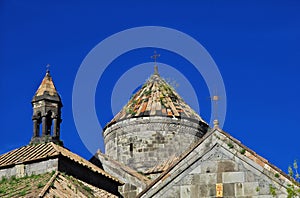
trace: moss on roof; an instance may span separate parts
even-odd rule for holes
[[[60,172],[53,172],[49,173],[27,176],[20,178],[13,177],[9,178],[1,177],[0,184],[0,198],[8,198],[31,197],[117,197],[117,196],[106,191],[86,183],[73,177]]]
[[[157,116],[168,117],[174,117],[192,120],[198,123],[200,121],[206,123],[189,105],[184,102],[184,101],[175,90],[175,89],[157,74],[153,74],[145,84],[132,96],[130,100],[116,116],[107,124],[105,128],[110,126],[119,121],[132,118],[139,117]]]
[[[0,197],[33,197],[38,194],[47,183],[53,174],[54,172],[52,173],[48,173],[37,175],[26,176],[21,178],[17,178],[14,176],[10,178],[8,178],[2,177],[0,181]]]

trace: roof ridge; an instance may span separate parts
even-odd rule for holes
[[[123,184],[124,183],[117,178],[111,175],[100,168],[82,157],[77,154],[70,151],[64,147],[57,145],[52,142],[50,142],[55,149],[59,152],[59,154],[70,159],[71,160],[76,162],[84,166],[86,166],[90,167],[90,171],[91,169],[92,171],[103,175],[104,176],[109,178],[121,184]],[[79,159],[76,159],[77,158]]]
[[[255,157],[262,161],[263,162],[271,168],[277,172],[282,175],[287,179],[300,187],[300,185],[294,178],[290,176],[286,173],[276,166],[274,165],[266,159],[258,154],[253,150],[243,144],[238,140],[232,136],[228,133],[224,131],[221,129],[218,130],[218,131],[223,134],[227,137],[233,141],[241,147],[245,149],[246,151],[250,153]],[[257,163],[256,160],[253,159],[248,156],[246,156],[247,158],[252,160],[253,161]],[[271,172],[273,171],[269,170],[267,171],[271,171]],[[264,166],[263,168],[265,168]]]
[[[51,144],[49,143],[40,143],[42,144],[30,145],[26,145],[19,148],[17,148],[2,155],[0,155],[0,167],[9,166],[15,164],[22,163],[26,163],[31,161],[40,160],[49,157],[53,157],[59,155],[59,153],[57,152],[55,153],[51,152],[51,148],[50,150],[48,149],[42,151],[44,152],[35,153],[35,155],[33,151],[35,151],[39,150],[46,145],[46,147]],[[56,151],[54,147],[50,147]]]
[[[50,179],[39,194],[38,197],[43,197],[45,194],[49,189],[60,172],[58,171],[56,171],[52,176]]]
[[[83,166],[85,166],[89,167],[91,171],[98,173],[117,182],[121,184],[123,184],[121,181],[106,172],[87,160],[80,156],[75,153],[72,152],[66,148],[56,144],[52,142],[47,142],[49,143],[43,143],[35,145],[27,145],[16,149],[6,153],[2,155],[0,155],[0,167],[2,167],[14,165],[21,163],[26,163],[37,160],[42,160],[47,158],[54,157],[61,155],[68,158],[73,161]],[[45,147],[45,149],[40,150],[42,149],[40,148]],[[38,150],[37,154],[34,153]],[[52,151],[54,150],[55,152]]]

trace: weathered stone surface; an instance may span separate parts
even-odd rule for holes
[[[2,169],[0,171],[0,178],[4,177],[9,178],[13,176],[19,177],[23,177],[26,175],[30,176],[30,175],[34,174],[36,175],[54,171],[58,170],[58,159],[49,159],[45,161],[28,164],[21,164],[11,167],[12,168]]]
[[[237,171],[237,168],[235,163],[231,161],[221,161],[223,162],[219,162],[218,165],[218,172],[230,172]]]
[[[223,178],[223,183],[241,183],[245,181],[245,179],[244,172],[223,172],[222,176]]]
[[[235,194],[234,192],[235,196],[243,196],[244,194],[244,190],[243,183],[236,183],[234,184]]]
[[[213,184],[217,183],[217,173],[203,173],[205,174],[200,174],[200,183],[203,184]]]
[[[226,197],[232,197],[230,196],[234,197],[235,195],[235,191],[234,187],[235,187],[233,183],[229,184],[223,184],[223,196]]]
[[[156,116],[157,117],[146,117],[134,118],[121,121],[105,129],[103,133],[105,141],[106,154],[116,160],[121,162],[130,167],[139,171],[144,171],[166,160],[173,155],[179,155],[189,147],[193,143],[200,139],[205,132],[206,128],[202,128],[199,124],[191,121],[182,119]]]
[[[124,186],[119,186],[119,191],[124,198],[129,198],[134,197],[145,188],[149,179],[143,175],[128,167],[112,159],[106,155],[98,151],[94,157],[89,161],[93,161],[94,164],[99,164],[97,165],[103,168],[103,169],[111,175],[114,176],[119,179],[126,184],[122,185]]]
[[[258,182],[246,182],[244,184],[243,182],[244,191],[244,195],[246,196],[250,196],[257,195],[259,194],[258,187],[257,189],[258,185],[259,187]]]
[[[253,162],[249,165],[249,160],[244,160],[245,156],[241,156],[240,152],[231,152],[233,148],[239,150],[239,145],[235,144],[232,148],[228,148],[227,142],[232,141],[227,139],[222,134],[218,133],[219,138],[211,138],[207,137],[204,141],[191,151],[188,156],[184,158],[172,169],[168,173],[168,177],[160,180],[146,193],[141,197],[171,197],[198,197],[216,197],[216,184],[221,183],[223,187],[223,197],[229,198],[240,197],[246,198],[255,197],[260,198],[269,197],[271,198],[269,187],[271,184],[276,189],[277,197],[286,197],[286,188],[282,186],[282,182],[278,179],[270,177],[272,173],[264,174],[267,171],[271,171],[271,167],[261,172],[257,164],[254,167]],[[202,145],[208,145],[211,147],[206,147]],[[188,164],[193,164],[190,166],[185,166]]]

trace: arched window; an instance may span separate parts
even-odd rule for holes
[[[129,145],[129,149],[131,157],[133,156],[133,143],[130,143]]]
[[[39,112],[41,111],[37,112],[37,117],[36,115],[37,119],[37,124],[36,128],[37,132],[37,136],[41,136],[40,132],[42,131],[41,128],[42,117],[41,116],[41,112]]]
[[[46,117],[46,135],[51,135],[51,131],[53,130],[51,130],[52,124],[52,111],[48,111]]]

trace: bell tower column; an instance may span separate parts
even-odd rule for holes
[[[46,117],[47,116],[43,116],[42,119],[42,136],[46,136],[47,130]]]
[[[38,124],[38,120],[35,118],[33,118],[33,137],[38,137],[39,135],[39,133],[38,126],[39,128]]]
[[[54,118],[53,121],[53,136],[57,138],[61,137],[60,136],[59,129],[60,131],[60,125],[59,127],[60,123],[60,120],[58,118]]]

